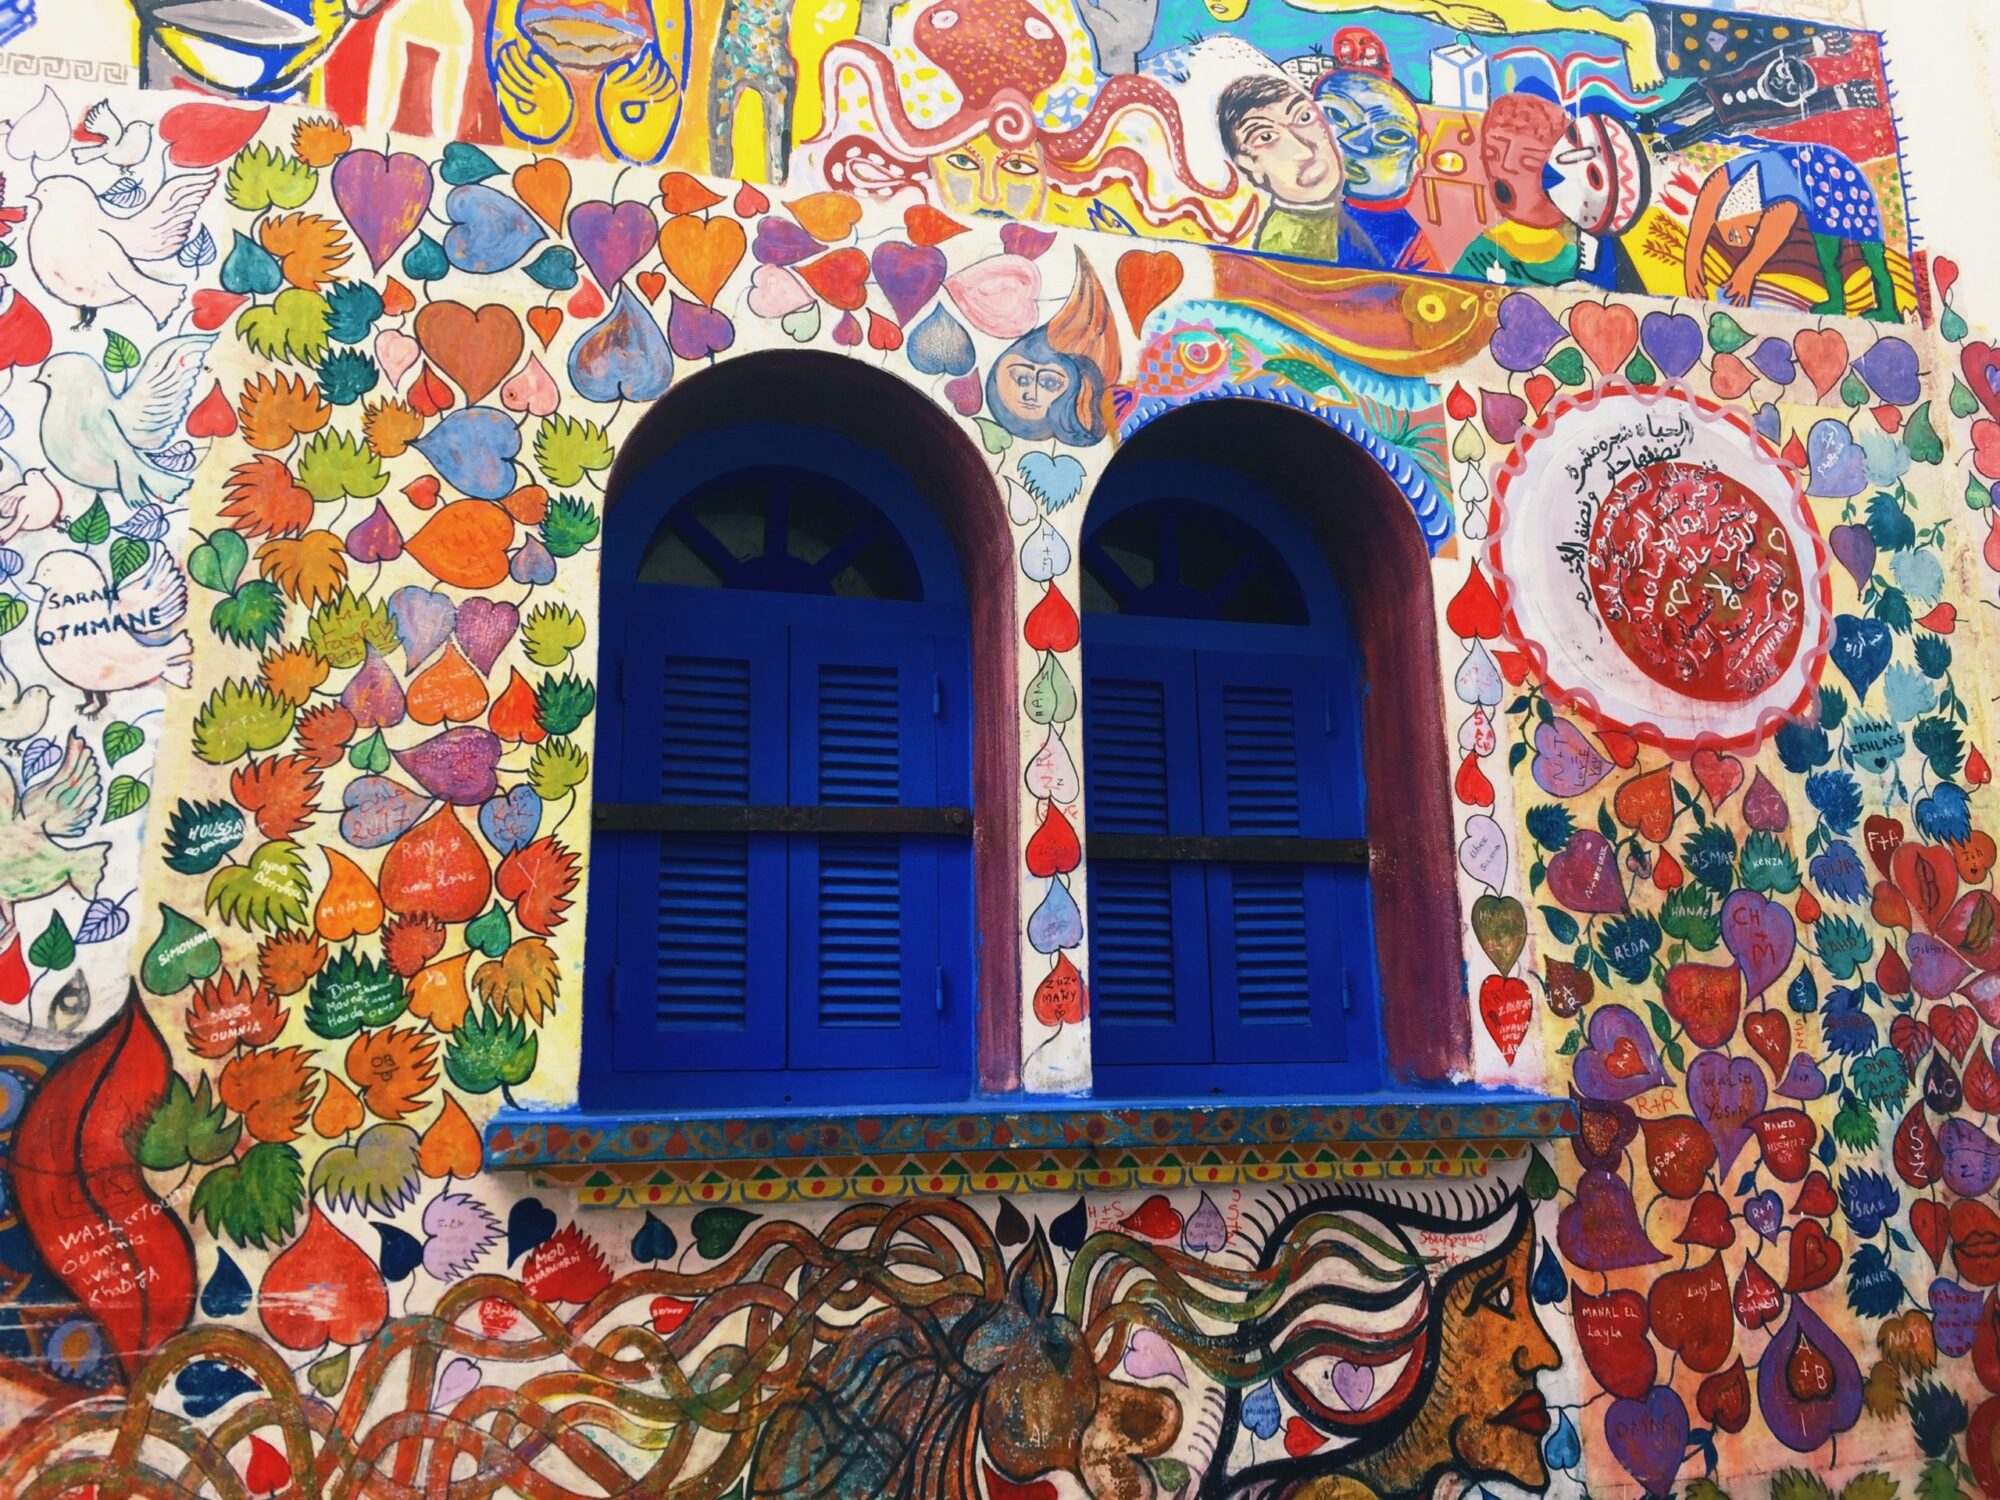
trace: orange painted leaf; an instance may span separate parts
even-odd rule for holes
[[[528,930],[546,937],[562,924],[570,904],[568,897],[578,883],[579,859],[553,836],[541,838],[509,854],[499,865],[495,886],[501,898],[514,903],[516,919]]]
[[[337,764],[344,756],[357,727],[351,711],[339,703],[327,703],[308,709],[297,720],[295,733],[302,757],[315,768],[323,770]]]
[[[276,583],[290,599],[313,606],[335,597],[347,578],[347,561],[339,536],[321,528],[298,537],[272,540],[259,549],[257,556],[261,577]]]
[[[376,1032],[361,1031],[350,1045],[345,1058],[345,1070],[371,1112],[386,1120],[398,1120],[424,1105],[424,1097],[437,1080],[436,1040],[416,1029],[392,1026]]]
[[[275,1040],[284,1027],[287,1012],[270,986],[253,982],[248,975],[224,972],[197,985],[193,1002],[183,1015],[189,1049],[198,1057],[211,1060],[228,1056],[240,1046],[262,1047]]]
[[[231,774],[231,795],[242,808],[253,815],[259,829],[267,839],[282,839],[305,827],[317,808],[316,799],[321,789],[321,776],[312,759],[301,754],[252,760]]]
[[[290,537],[302,534],[311,524],[314,503],[309,492],[297,484],[289,468],[280,460],[267,454],[236,466],[228,475],[221,514],[249,540],[264,536]]]
[[[242,434],[251,447],[269,452],[287,447],[295,437],[319,431],[330,420],[332,409],[315,388],[299,377],[259,375],[245,385],[239,405],[239,418]]]
[[[313,1109],[319,1090],[321,1072],[308,1064],[312,1054],[300,1046],[256,1051],[238,1056],[224,1068],[216,1095],[225,1106],[243,1116],[244,1129],[257,1140],[282,1143],[297,1139]]]
[[[470,1178],[479,1175],[482,1164],[481,1138],[478,1131],[458,1101],[447,1091],[439,1117],[424,1131],[420,1141],[418,1163],[423,1174],[431,1178],[454,1177]]]
[[[443,506],[406,544],[406,552],[441,582],[468,589],[487,589],[503,582],[508,576],[507,548],[514,538],[515,523],[504,507],[482,500],[459,500]]]
[[[280,259],[284,277],[293,287],[315,290],[334,280],[336,272],[351,258],[352,248],[338,223],[317,214],[289,213],[266,219],[258,233],[264,248]]]

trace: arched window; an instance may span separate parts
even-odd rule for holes
[[[622,1105],[739,1106],[964,1098],[971,1079],[972,948],[970,636],[961,571],[949,537],[905,474],[879,453],[819,429],[760,423],[713,429],[681,440],[623,485],[606,521],[601,619],[604,682],[590,909],[590,979],[610,1017],[587,1061],[593,1100]]]
[[[1085,777],[1095,1085],[1099,1094],[1360,1090],[1380,1081],[1362,753],[1364,683],[1343,596],[1312,534],[1240,473],[1195,464],[1115,463],[1093,499],[1083,535]]]

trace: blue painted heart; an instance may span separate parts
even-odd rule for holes
[[[444,238],[444,254],[453,266],[472,275],[489,275],[505,271],[520,263],[544,235],[541,226],[525,208],[508,195],[481,183],[455,187],[446,199],[446,215],[452,226]]]

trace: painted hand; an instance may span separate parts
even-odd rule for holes
[[[574,117],[575,101],[569,84],[550,57],[539,49],[526,35],[517,31],[503,40],[497,37],[491,51],[491,71],[497,99],[510,131],[523,140],[543,146],[555,142],[567,132]]]
[[[1753,270],[1739,267],[1728,279],[1722,287],[1724,299],[1734,305],[1748,307],[1754,296],[1759,275]]]
[[[1509,28],[1500,15],[1481,5],[1462,3],[1457,0],[1442,0],[1431,9],[1440,24],[1471,34],[1497,35],[1506,34]]]
[[[679,122],[683,101],[683,87],[656,42],[650,42],[630,60],[610,68],[602,75],[596,96],[599,125],[610,148],[622,159],[641,164],[657,163],[665,154]]]

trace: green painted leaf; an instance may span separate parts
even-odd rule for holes
[[[211,612],[210,626],[224,641],[258,650],[283,633],[286,602],[278,586],[268,580],[253,579],[246,582],[233,594],[219,601]]]
[[[1849,408],[1857,408],[1869,405],[1871,398],[1869,390],[1859,376],[1850,370],[1843,379],[1839,388],[1840,401]]]
[[[357,769],[379,775],[387,772],[392,761],[381,731],[377,730],[349,749],[348,762]]]
[[[283,927],[306,926],[306,903],[311,893],[311,883],[302,849],[294,841],[270,840],[254,851],[246,865],[225,864],[212,874],[206,890],[205,905],[225,921],[249,929],[271,932]]]
[[[1658,377],[1657,369],[1646,355],[1639,353],[1634,355],[1625,368],[1624,372],[1627,380],[1635,384],[1646,385],[1654,383]]]
[[[106,330],[106,348],[103,358],[104,367],[108,373],[117,374],[136,368],[140,360],[139,350],[131,340],[119,332]]]
[[[390,968],[343,949],[326,964],[312,982],[304,1018],[309,1029],[327,1040],[344,1040],[364,1028],[380,1028],[401,1017],[406,1007],[406,993],[402,978]]]
[[[1728,312],[1716,312],[1711,317],[1708,329],[1708,340],[1712,349],[1719,353],[1732,353],[1744,347],[1752,337]]]
[[[1962,419],[1975,416],[1979,409],[1979,404],[1975,395],[1962,378],[1954,377],[1949,400],[1949,408],[1954,416]]]
[[[0,635],[7,634],[26,620],[28,612],[27,604],[17,596],[5,593],[0,593]]]
[[[215,1167],[197,1185],[189,1206],[193,1216],[204,1221],[210,1233],[225,1235],[240,1248],[262,1248],[289,1240],[305,1196],[304,1169],[298,1150],[287,1144],[261,1142],[250,1147],[240,1160]]]
[[[110,552],[112,583],[114,588],[146,565],[151,553],[148,542],[132,537],[120,536],[112,541]]]
[[[1544,1202],[1553,1198],[1559,1190],[1558,1179],[1552,1167],[1544,1155],[1538,1150],[1532,1150],[1529,1165],[1523,1177],[1523,1190],[1530,1199],[1537,1202]]]
[[[615,453],[606,430],[595,422],[567,417],[548,417],[541,422],[534,443],[535,463],[547,482],[558,489],[567,489],[580,484],[587,473],[601,472],[610,466]]]
[[[66,968],[74,961],[76,952],[73,938],[61,913],[52,914],[48,925],[29,948],[28,955],[30,961],[44,970],[56,970]]]
[[[996,455],[1004,453],[1012,446],[1013,440],[1012,434],[996,422],[984,417],[974,417],[974,421],[979,432],[983,446],[988,453]]]
[[[193,1092],[181,1076],[170,1075],[166,1093],[148,1121],[137,1146],[136,1155],[141,1165],[152,1171],[173,1171],[192,1163],[206,1165],[232,1155],[241,1134],[241,1123],[229,1120],[228,1110],[213,1100],[208,1077],[203,1074]]]
[[[706,1259],[719,1260],[731,1250],[747,1227],[757,1219],[758,1215],[732,1206],[717,1206],[702,1210],[692,1220],[690,1228],[698,1251]]]
[[[241,534],[224,528],[213,533],[190,551],[187,561],[188,573],[195,582],[218,593],[232,593],[250,554],[247,543]]]
[[[296,714],[294,706],[261,686],[245,680],[227,681],[211,695],[197,714],[192,731],[196,755],[209,764],[225,765],[249,753],[271,750],[289,734]]]
[[[112,779],[106,791],[106,808],[102,822],[109,823],[138,812],[147,804],[150,794],[148,784],[129,775],[119,775]]]
[[[183,799],[178,801],[169,819],[164,859],[169,868],[181,874],[192,875],[207,873],[239,845],[246,831],[245,819],[237,808],[226,802],[193,802]]]
[[[498,959],[505,953],[512,940],[511,925],[506,910],[496,901],[486,913],[467,925],[465,936],[467,944],[489,958]]]
[[[1560,383],[1567,386],[1580,386],[1588,380],[1588,373],[1583,354],[1575,347],[1565,347],[1554,354],[1545,363],[1545,369]]]
[[[99,545],[110,537],[110,523],[108,513],[101,497],[97,497],[91,504],[68,528],[68,534],[72,540],[82,545]]]
[[[107,765],[115,765],[118,761],[140,749],[145,742],[145,732],[132,724],[122,721],[116,721],[106,727],[102,737],[102,742]]]
[[[324,1398],[331,1400],[337,1396],[346,1383],[349,1369],[351,1351],[344,1348],[337,1353],[314,1362],[307,1370],[307,1380],[314,1390]]]
[[[145,989],[156,995],[172,995],[218,972],[223,961],[217,940],[200,925],[176,910],[162,904],[162,930],[142,960],[140,980]]]
[[[1904,443],[1911,457],[1915,462],[1927,465],[1942,464],[1945,455],[1943,443],[1933,422],[1930,401],[1925,401],[1913,412],[1904,429]]]

